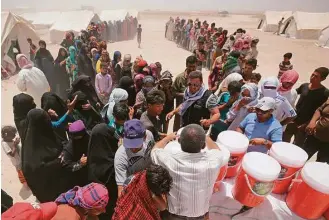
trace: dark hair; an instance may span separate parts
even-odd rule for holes
[[[139,27],[141,27],[141,24],[139,24]]]
[[[169,193],[173,183],[173,180],[169,173],[166,169],[161,166],[153,164],[152,164],[147,168],[146,169],[146,179],[147,185],[151,192],[158,196],[160,195]]]
[[[227,30],[223,30],[223,32],[222,33],[226,35],[228,34],[228,31]]]
[[[257,59],[253,58],[250,59],[249,58],[246,62],[246,65],[251,65],[255,70],[257,66]]]
[[[285,55],[284,53],[284,58],[286,58],[291,59],[292,57],[292,53],[286,53]]]
[[[232,41],[236,39],[235,38],[232,34],[230,37],[231,42]]]
[[[190,124],[185,127],[182,131],[179,138],[179,143],[180,141],[182,151],[189,153],[199,153],[204,146],[205,146],[205,139],[206,137],[204,129],[199,125],[195,124]]]
[[[228,86],[228,90],[230,94],[238,93],[242,92],[241,91],[242,84],[238,81],[233,81],[229,83]]]
[[[215,23],[214,22],[210,24],[212,25],[210,26],[215,27]]]
[[[32,39],[31,38],[27,38],[27,41],[32,41]]]
[[[156,68],[161,68],[162,70],[162,64],[160,62],[156,62],[155,65],[158,67]]]
[[[45,46],[46,46],[46,42],[44,40],[40,40],[38,44],[41,45],[41,44]]]
[[[241,28],[239,28],[235,31],[238,33],[242,33],[243,29]]]
[[[246,32],[246,30],[242,29],[242,33],[245,34]]]
[[[198,71],[192,71],[188,76],[189,79],[196,79],[196,78],[200,79],[201,82],[203,82],[202,72]]]
[[[262,77],[260,73],[252,73],[251,78],[252,79],[256,80],[258,83],[260,81]]]
[[[100,68],[107,67],[108,67],[108,64],[104,62],[101,62],[100,67]]]
[[[164,104],[165,102],[165,95],[163,91],[159,90],[153,90],[149,92],[146,97],[146,103],[151,105],[158,104]]]
[[[1,135],[4,141],[11,141],[13,140],[9,140],[6,138],[13,136],[15,136],[17,132],[17,129],[13,126],[3,126],[1,130]]]
[[[123,103],[119,103],[121,102],[117,103],[116,103],[113,108],[113,115],[115,119],[120,120],[128,120],[129,118],[129,108],[127,104]]]
[[[196,56],[192,55],[186,58],[186,66],[189,64],[196,64],[197,63],[197,59]]]
[[[322,79],[326,79],[329,73],[329,69],[325,67],[320,67],[316,69],[315,70],[314,72],[320,73]]]

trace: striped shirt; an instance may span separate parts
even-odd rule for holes
[[[154,163],[160,165],[168,170],[173,179],[173,185],[167,198],[168,200],[168,209],[170,213],[177,215],[188,217],[197,217],[202,216],[209,211],[209,204],[213,189],[214,184],[219,172],[220,167],[222,163],[222,155],[219,149],[215,149],[198,153],[190,153],[179,151],[169,151],[157,148],[152,150],[151,157]]]

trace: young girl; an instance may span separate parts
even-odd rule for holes
[[[17,130],[15,127],[11,126],[4,126],[1,130],[2,139],[2,143],[1,144],[4,151],[6,153],[17,170],[19,179],[22,184],[26,184],[26,181],[23,175],[23,173],[21,167],[21,156],[20,152],[21,148],[20,143],[20,139],[18,135],[17,134]]]

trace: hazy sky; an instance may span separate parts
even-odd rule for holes
[[[80,7],[80,5],[89,5],[94,7],[99,10],[104,9],[121,9],[123,8],[130,9],[134,8],[140,10],[150,9],[171,10],[213,10],[218,9],[236,11],[253,11],[276,10],[289,10],[296,11],[296,10],[312,12],[329,12],[329,0],[91,0],[17,0],[1,0],[2,8],[28,7],[31,8],[35,8],[39,11],[52,9],[56,10],[61,9],[76,9]]]

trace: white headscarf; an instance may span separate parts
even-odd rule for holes
[[[239,81],[238,82],[242,80],[243,80],[243,78],[241,74],[239,73],[232,73],[228,75],[223,81],[220,85],[219,87],[220,89],[224,88],[228,88],[228,86],[231,82],[235,81]]]
[[[270,97],[275,99],[278,95],[278,90],[280,83],[277,77],[271,76],[273,77],[268,77],[264,79],[261,85],[261,93],[262,97]],[[275,87],[277,89],[266,89],[266,85],[267,86]]]
[[[109,119],[111,118],[113,110],[113,108],[115,104],[121,102],[119,101],[127,100],[128,98],[128,94],[126,90],[119,88],[115,88],[112,92],[110,96],[108,104],[107,117]]]

